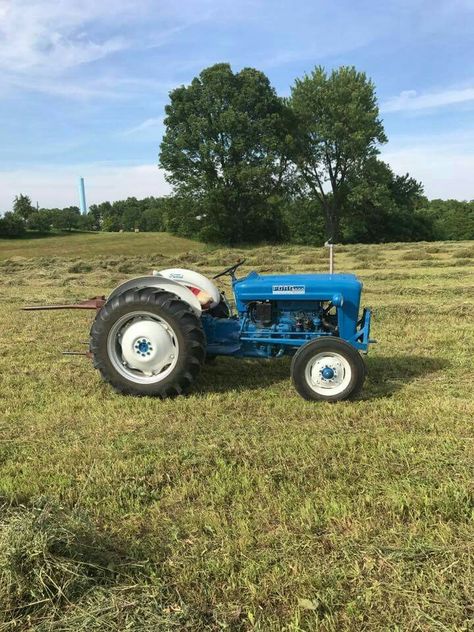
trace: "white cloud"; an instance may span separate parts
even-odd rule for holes
[[[107,70],[102,64],[98,71],[83,67],[128,49],[134,54],[169,44],[173,45],[178,34],[196,24],[212,18],[214,10],[213,0],[189,0],[185,3],[161,2],[154,0],[0,0],[0,95],[22,91],[46,93],[55,96],[84,99],[101,98],[128,98],[144,87],[166,93],[174,84],[150,80],[136,75],[122,58],[107,60]],[[166,61],[167,70],[182,66],[196,66],[195,60],[182,60],[174,48]]]
[[[381,158],[390,164],[396,173],[403,174],[408,173],[424,184],[425,194],[430,198],[452,198],[469,200],[474,199],[474,131],[468,131],[463,135],[456,133],[422,138],[406,137],[399,137],[382,149]]]
[[[85,177],[87,204],[91,204],[122,199],[132,196],[139,198],[150,196],[160,196],[169,194],[171,190],[164,177],[164,172],[154,165],[146,164],[129,166],[121,165],[87,164],[80,164],[64,167],[42,167],[4,171],[0,171],[0,212],[10,211],[15,195],[22,193],[30,196],[34,204],[39,203],[40,207],[62,207],[70,205],[78,205],[78,176]]]
[[[0,68],[12,75],[31,72],[56,75],[63,70],[99,59],[124,48],[129,44],[121,37],[113,36],[102,39],[97,37],[93,38],[87,35],[84,29],[89,23],[106,18],[111,19],[129,10],[130,2],[121,2],[118,7],[108,0],[95,1],[91,0],[81,0],[74,2],[63,0],[5,0],[0,23]]]
[[[148,134],[153,130],[161,130],[163,125],[164,117],[156,117],[154,118],[149,118],[145,120],[139,124],[123,131],[121,135],[125,136],[129,136],[140,135],[144,132]]]
[[[381,111],[385,113],[389,112],[408,111],[412,111],[436,108],[445,106],[474,101],[474,88],[469,87],[461,89],[449,89],[442,91],[429,93],[419,94],[414,90],[409,90],[401,92],[399,96],[390,98],[381,104]]]
[[[147,79],[111,75],[91,78],[86,81],[79,81],[65,77],[58,78],[54,77],[35,77],[33,82],[29,77],[21,76],[11,77],[7,79],[3,78],[5,91],[12,87],[28,92],[38,92],[61,97],[78,100],[87,100],[92,98],[128,100],[134,99],[138,95],[150,95],[150,93],[166,94],[174,87],[174,83]],[[0,91],[2,87],[0,78]]]

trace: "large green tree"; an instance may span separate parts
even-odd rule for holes
[[[26,195],[20,194],[15,197],[13,204],[13,211],[17,216],[26,221],[27,221],[32,214],[36,211],[35,207],[32,205],[30,197]]]
[[[340,235],[341,216],[348,191],[347,182],[349,177],[361,172],[366,162],[378,153],[378,144],[387,141],[379,114],[374,85],[364,74],[353,67],[340,67],[329,74],[321,67],[317,67],[312,73],[296,80],[291,93],[290,104],[296,116],[298,133],[294,147],[294,158],[303,188],[319,202],[324,212],[327,237],[337,240]]]
[[[42,234],[49,233],[53,224],[54,210],[44,209],[40,209],[33,212],[29,217],[27,224],[28,230],[32,230]]]
[[[0,237],[19,237],[23,236],[26,231],[25,222],[19,215],[12,212],[7,212],[2,216],[0,216]]]
[[[262,72],[248,67],[234,74],[229,64],[221,63],[205,69],[187,86],[179,87],[171,92],[165,120],[166,131],[161,145],[160,164],[167,172],[167,178],[183,202],[175,207],[192,217],[200,216],[199,233],[212,240],[233,243],[279,238],[281,229],[280,196],[288,162],[287,152],[290,129],[290,112],[281,99],[277,96],[268,79]]]
[[[342,210],[341,233],[342,240],[346,242],[356,242],[373,243],[393,241],[414,241],[432,238],[433,227],[431,222],[421,214],[419,210],[424,200],[422,184],[407,174],[402,176],[394,174],[388,164],[372,156],[357,174],[350,174],[347,181],[347,192]]]
[[[123,204],[118,202],[114,203],[114,207],[122,205],[121,211],[122,223],[121,228],[126,231],[133,231],[139,227],[143,210],[143,204],[134,197],[129,197]]]
[[[423,199],[421,214],[434,224],[434,239],[441,239],[455,240],[462,239],[470,240],[474,239],[474,200],[468,201],[463,201],[451,199],[446,200],[436,199],[429,201]]]

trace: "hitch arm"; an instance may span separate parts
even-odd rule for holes
[[[24,311],[56,310],[71,309],[91,309],[100,310],[106,302],[106,296],[97,296],[77,303],[69,304],[41,305],[36,305],[28,306],[21,308]]]

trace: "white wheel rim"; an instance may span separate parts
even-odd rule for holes
[[[313,391],[320,395],[329,397],[340,394],[349,386],[352,376],[352,372],[351,367],[348,361],[343,355],[333,352],[321,352],[310,359],[306,366],[305,373],[305,377],[308,384]]]
[[[130,381],[140,384],[154,384],[163,380],[172,372],[177,363],[179,352],[178,341],[174,330],[166,320],[151,313],[142,311],[137,311],[124,315],[115,322],[109,333],[107,341],[107,350],[109,358],[117,372]]]

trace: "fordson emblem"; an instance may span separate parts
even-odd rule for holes
[[[272,285],[272,294],[298,295],[305,294],[305,285]]]

